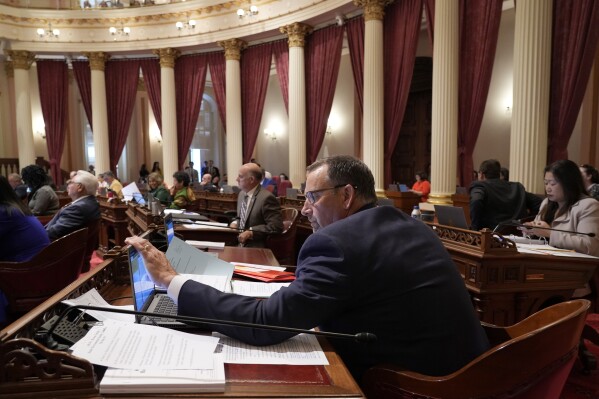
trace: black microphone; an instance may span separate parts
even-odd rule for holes
[[[499,223],[497,226],[493,231],[494,231],[501,225],[506,225],[511,226],[520,227],[526,230],[539,229],[553,231],[561,232],[570,234],[581,235],[585,235],[589,237],[594,237],[597,235],[594,233],[588,233],[566,230],[558,229],[554,228],[537,226],[531,226],[520,223],[518,220],[513,220],[509,222]]]
[[[52,334],[63,318],[73,309],[92,310],[115,313],[136,315],[157,318],[174,319],[180,321],[213,325],[225,325],[246,328],[254,328],[268,330],[316,335],[336,339],[350,339],[362,343],[376,342],[377,338],[373,333],[364,332],[353,334],[340,333],[321,331],[317,331],[288,327],[250,323],[244,322],[203,318],[189,316],[165,314],[161,313],[153,313],[95,306],[87,305],[72,305],[64,309],[46,333],[46,337],[36,335],[36,340],[49,347],[55,343],[52,338]]]

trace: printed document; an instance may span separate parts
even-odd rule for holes
[[[133,311],[133,305],[117,306],[111,305],[107,302],[104,299],[94,287],[91,290],[76,298],[62,301],[62,303],[72,306],[75,305],[86,305],[111,308],[116,309],[130,310]],[[102,312],[93,310],[80,310],[84,311],[89,315],[99,321],[103,321],[109,319],[126,322],[135,323],[135,315],[106,312]]]
[[[283,287],[287,287],[291,283],[270,283],[256,282],[237,280],[233,280],[231,283],[233,293],[240,295],[248,296],[258,298],[266,298],[270,297],[273,293],[277,291]]]

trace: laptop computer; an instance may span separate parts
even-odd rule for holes
[[[167,247],[171,242],[172,240],[175,236],[174,224],[172,216],[170,213],[165,215],[164,220],[165,229],[167,240]]]
[[[291,188],[287,188],[286,191],[286,198],[291,199],[297,199],[298,191],[297,189]]]
[[[388,189],[388,191],[392,191],[396,192],[399,191],[398,185],[396,184],[389,184]]]
[[[134,201],[138,204],[143,206],[146,205],[146,202],[143,197],[141,193],[133,193],[133,195],[132,196]]]
[[[409,187],[405,184],[399,184],[398,187],[400,192],[408,192],[410,191]]]
[[[459,228],[465,229],[469,229],[468,223],[467,223],[463,208],[454,206],[435,205],[434,207],[437,218],[438,224],[443,225]]]

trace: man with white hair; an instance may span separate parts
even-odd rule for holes
[[[45,227],[50,240],[54,240],[82,228],[87,227],[90,222],[100,219],[100,212],[99,205],[95,197],[98,186],[97,178],[89,172],[80,169],[67,183],[67,192],[72,201],[57,212],[53,218]]]

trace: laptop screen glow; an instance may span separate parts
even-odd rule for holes
[[[129,262],[132,281],[134,302],[134,309],[138,311],[142,310],[145,302],[153,292],[155,287],[146,269],[143,259],[137,250],[132,245],[129,250]]]
[[[175,235],[174,228],[174,224],[173,219],[171,214],[166,214],[164,220],[165,228],[166,230],[167,242],[170,246],[170,244]]]

